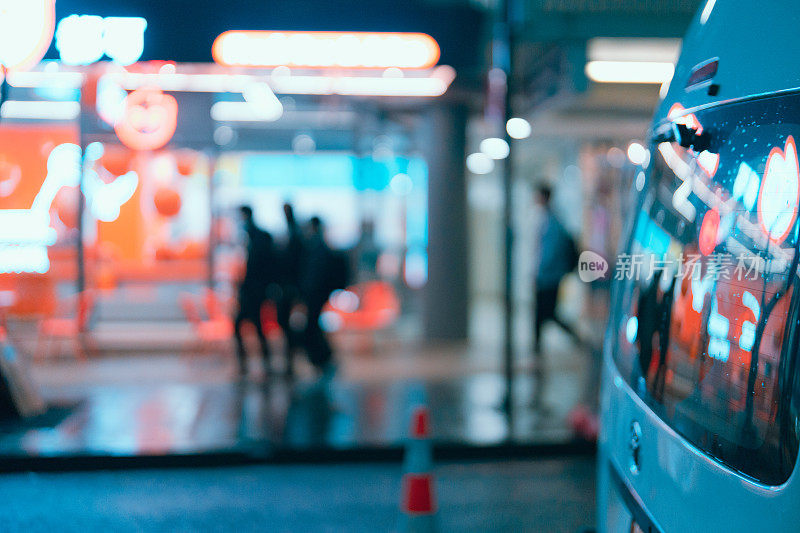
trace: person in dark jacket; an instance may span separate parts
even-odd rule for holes
[[[556,312],[559,289],[563,279],[572,269],[571,259],[574,243],[566,230],[553,213],[550,204],[551,191],[548,186],[540,185],[536,192],[536,201],[543,211],[543,219],[540,228],[538,248],[538,261],[535,267],[534,324],[534,334],[533,351],[535,355],[540,354],[542,328],[545,323],[551,321],[558,325],[574,339],[576,343],[581,344],[581,340],[572,327],[562,320]]]
[[[303,266],[304,254],[304,238],[300,227],[296,220],[291,204],[285,203],[283,208],[287,226],[288,237],[281,252],[281,261],[280,292],[277,299],[277,321],[282,331],[285,340],[284,344],[286,363],[286,372],[288,376],[294,375],[294,357],[298,347],[301,343],[300,334],[292,324],[291,319],[292,310],[300,300],[300,280]]]
[[[253,210],[248,206],[241,206],[240,213],[247,237],[247,249],[246,270],[238,290],[238,310],[234,323],[234,332],[239,369],[242,375],[247,374],[247,354],[241,334],[242,325],[246,322],[252,323],[255,328],[261,348],[265,372],[270,373],[271,351],[262,326],[261,313],[262,307],[267,298],[267,289],[270,284],[276,281],[276,260],[272,236],[267,232],[258,228],[253,219]]]
[[[324,372],[330,368],[332,363],[333,352],[326,335],[320,324],[322,310],[331,292],[331,285],[329,279],[329,269],[332,253],[324,237],[324,230],[322,222],[319,217],[312,217],[309,222],[309,235],[305,245],[304,266],[302,270],[301,285],[302,296],[307,308],[307,317],[304,335],[304,341],[309,360],[316,368]]]

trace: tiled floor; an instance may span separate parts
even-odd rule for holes
[[[498,350],[457,345],[424,348],[404,347],[396,343],[381,343],[364,353],[341,346],[336,376],[329,380],[316,379],[308,366],[301,366],[298,379],[291,382],[279,377],[264,378],[259,360],[251,360],[252,374],[242,381],[235,377],[232,357],[220,355],[137,353],[92,358],[85,363],[62,359],[32,366],[34,381],[50,405],[70,406],[63,415],[39,427],[17,427],[0,434],[0,454],[50,456],[95,454],[116,456],[181,453],[237,449],[278,450],[352,449],[399,446],[406,435],[409,412],[415,404],[426,403],[431,411],[434,439],[439,443],[458,445],[545,444],[566,442],[574,438],[566,421],[568,412],[585,397],[589,382],[590,357],[567,346],[555,331],[552,346],[565,346],[545,356],[541,364],[535,366],[524,360],[518,364],[512,418],[502,408],[505,388]]]

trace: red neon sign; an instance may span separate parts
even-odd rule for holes
[[[719,232],[720,220],[719,212],[715,209],[710,209],[704,216],[699,233],[699,249],[702,254],[706,256],[712,254],[716,246]]]
[[[153,150],[163,147],[172,139],[177,127],[178,104],[175,98],[154,87],[143,87],[132,92],[125,98],[125,108],[122,117],[115,123],[115,132],[122,143],[134,150]]]
[[[758,218],[761,229],[773,243],[779,244],[783,242],[792,230],[797,214],[800,197],[800,171],[796,146],[793,136],[788,136],[783,151],[778,147],[773,147],[768,157],[759,193],[757,206]]]

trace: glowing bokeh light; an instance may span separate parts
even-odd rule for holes
[[[797,214],[800,197],[800,171],[798,167],[798,158],[796,146],[793,137],[789,136],[782,151],[778,146],[773,148],[768,157],[758,197],[758,219],[762,230],[772,242],[779,244],[783,242],[792,230]]]
[[[641,144],[637,142],[631,142],[627,149],[627,156],[630,162],[636,165],[641,166],[645,166],[645,164],[649,159],[649,153],[647,149]]]
[[[585,71],[590,80],[600,83],[627,83],[662,84],[671,80],[674,73],[674,64],[666,62],[631,61],[589,61],[585,67]]]
[[[69,65],[87,65],[99,61],[105,54],[116,63],[125,66],[135,63],[141,57],[144,47],[144,34],[147,24],[145,19],[138,17],[103,17],[87,15],[70,15],[59,22],[55,35],[57,49],[63,62]]]
[[[469,155],[466,159],[466,165],[468,170],[473,174],[482,175],[491,173],[494,169],[495,165],[494,161],[485,154],[481,152],[477,152]]]
[[[510,137],[517,139],[523,139],[528,137],[531,135],[532,129],[530,124],[526,119],[516,117],[508,120],[506,124],[506,129]]]
[[[480,151],[490,158],[496,160],[506,159],[510,152],[510,148],[507,142],[503,139],[492,137],[483,140],[480,144]]]
[[[26,70],[38,63],[44,55],[49,47],[52,40],[55,27],[55,0],[0,0],[0,64],[9,70]]]
[[[268,67],[282,66],[312,68],[387,68],[392,67],[412,69],[430,68],[436,64],[440,55],[440,49],[436,41],[428,35],[420,33],[331,32],[257,31],[227,31],[216,38],[211,51],[216,63],[227,66]]]

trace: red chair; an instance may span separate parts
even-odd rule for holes
[[[45,318],[40,322],[35,353],[35,359],[41,359],[52,354],[53,343],[70,344],[77,359],[86,362],[86,346],[88,339],[88,327],[95,304],[95,294],[90,291],[84,291],[76,295],[75,316],[68,318]]]
[[[203,318],[197,301],[194,295],[187,293],[180,294],[180,303],[185,316],[188,322],[192,325],[197,341],[202,351],[209,351],[213,345],[218,345],[221,343],[227,343],[233,337],[233,326],[232,322],[228,316],[218,313],[208,313],[208,318]]]
[[[337,301],[344,295],[334,293],[323,311],[337,315],[341,325],[340,329],[346,331],[374,331],[383,329],[393,324],[400,314],[400,305],[399,300],[391,284],[381,281],[371,281],[358,284],[347,289],[347,293],[354,295],[358,298],[357,305],[353,310]],[[342,301],[349,304],[352,297],[346,296]]]

